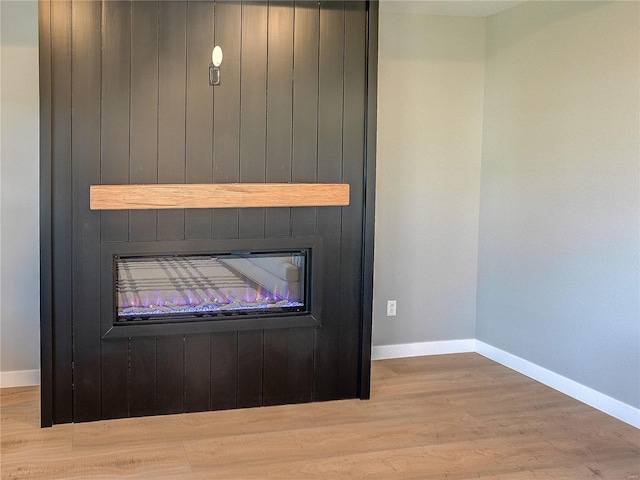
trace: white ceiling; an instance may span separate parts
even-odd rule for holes
[[[515,6],[524,3],[524,0],[380,0],[380,11],[385,12],[435,15],[456,16],[486,17]]]

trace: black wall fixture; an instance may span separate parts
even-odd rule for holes
[[[377,3],[364,1],[126,1],[40,0],[41,169],[41,305],[42,425],[125,417],[352,398],[368,398],[370,365],[377,47]],[[323,321],[311,325],[245,329],[153,330],[129,336],[104,336],[104,313],[105,246],[158,243],[261,241],[320,238],[323,246],[320,301]],[[248,208],[93,211],[89,209],[89,186],[102,184],[233,183],[349,183],[350,205],[341,207]],[[209,84],[209,65],[214,44],[224,49],[223,78],[214,89]]]

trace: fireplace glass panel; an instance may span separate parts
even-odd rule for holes
[[[306,275],[308,250],[291,252],[226,254],[214,255],[171,255],[147,257],[115,257],[116,322],[122,322],[171,319],[196,320],[203,317],[226,317],[236,315],[262,315],[307,312],[307,287]]]

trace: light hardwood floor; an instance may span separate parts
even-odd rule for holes
[[[350,400],[311,404],[106,421],[39,429],[38,388],[1,389],[1,479],[137,478],[154,479],[286,479],[366,477],[376,479],[638,479],[640,472],[640,431],[478,355],[462,354],[379,361],[373,363],[371,401]]]

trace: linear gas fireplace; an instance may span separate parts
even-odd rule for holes
[[[299,251],[269,252],[253,252],[189,255],[133,256],[115,256],[116,322],[149,321],[183,321],[253,315],[282,315],[308,312],[307,285],[305,273],[309,249]]]
[[[102,337],[123,337],[172,334],[176,332],[197,333],[261,328],[282,328],[320,325],[322,271],[322,237],[288,237],[279,239],[200,240],[160,242],[103,242],[102,247]]]

